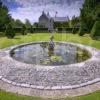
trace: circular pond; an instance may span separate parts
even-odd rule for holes
[[[86,94],[91,93],[97,90],[100,90],[100,50],[98,50],[89,46],[87,46],[79,44],[63,42],[54,42],[54,48],[51,50],[48,44],[50,42],[36,42],[32,43],[23,44],[15,46],[0,50],[0,89],[6,90],[9,91],[16,93],[21,94],[32,96],[48,97],[52,97],[57,98],[55,97],[62,98],[68,96],[77,96]]]
[[[90,59],[90,54],[87,50],[79,48],[80,47],[75,46],[70,44],[60,43],[55,42],[54,45],[54,49],[52,50],[49,49],[49,42],[43,42],[39,43],[34,43],[26,45],[20,46],[16,48],[11,51],[11,57],[21,62],[28,63],[28,64],[43,65],[48,65],[52,66],[61,65],[66,65],[70,64],[79,63],[84,61],[88,59],[89,57]]]

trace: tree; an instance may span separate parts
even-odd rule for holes
[[[26,27],[23,23],[22,30],[22,35],[26,35],[27,34],[26,31]]]
[[[100,21],[100,2],[96,7],[93,13],[94,13],[94,20],[96,21]]]
[[[31,25],[30,29],[30,33],[33,33],[33,27]]]
[[[1,28],[6,28],[6,26],[9,22],[10,23],[11,20],[11,16],[10,15],[7,7],[3,5],[2,1],[0,0],[0,28],[3,29]]]
[[[17,19],[14,24],[16,25],[13,27],[21,27],[22,29],[23,25],[23,21],[22,23],[19,19]]]
[[[96,21],[91,31],[91,37],[95,39],[100,39],[100,21]]]
[[[29,20],[27,19],[26,18],[25,25],[28,30],[29,27],[30,29],[32,25],[31,24]]]
[[[6,28],[6,34],[5,35],[9,38],[14,38],[15,34],[14,30],[11,24],[10,22]]]
[[[75,28],[74,27],[75,25],[79,23],[79,18],[77,17],[75,17],[75,14],[72,18],[71,23],[71,27]]]
[[[96,20],[94,19],[95,11],[96,13],[95,8],[98,6],[96,5],[100,5],[100,1],[98,0],[85,0],[84,4],[83,5],[82,9],[80,9],[81,11],[80,19],[81,25],[79,35],[84,35],[86,33],[90,33],[94,24]]]

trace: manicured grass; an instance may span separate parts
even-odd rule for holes
[[[0,91],[0,100],[100,100],[100,91],[95,92],[91,94],[83,96],[71,98],[57,99],[42,99],[44,98],[35,97],[23,96],[11,93],[3,91]]]
[[[18,95],[17,94],[9,93],[4,91],[0,91],[0,100],[47,100],[49,99],[44,99],[36,97],[31,97]]]
[[[49,33],[41,34],[37,33],[39,34],[29,34],[24,36],[20,35],[22,36],[17,36],[13,39],[9,39],[5,37],[0,37],[0,48],[3,48],[18,44],[29,42],[40,41],[49,41],[50,34]],[[88,36],[81,37],[81,36],[70,34],[59,34],[61,33],[53,35],[55,36],[55,41],[64,41],[78,43],[91,46],[96,48],[100,49],[100,41],[93,40]]]
[[[71,100],[100,100],[100,91],[96,91],[98,92],[95,92],[91,94],[83,96],[77,97],[74,99],[74,98]],[[66,100],[66,99],[65,98],[65,100]]]
[[[5,37],[0,37],[0,48],[3,48],[18,44],[29,42],[40,41],[49,41],[50,34],[49,33],[41,34],[37,33],[39,34],[30,34],[23,36],[17,36],[13,39],[9,39]],[[64,41],[78,43],[91,46],[96,48],[99,49],[100,49],[100,41],[94,40],[93,40],[88,36],[81,37],[77,35],[69,34],[57,34],[53,35],[55,36],[55,41]],[[51,99],[45,99],[34,97],[20,96],[15,94],[2,91],[0,91],[0,100],[53,100]],[[98,91],[89,95],[83,96],[72,98],[58,99],[61,100],[100,100],[100,91]]]

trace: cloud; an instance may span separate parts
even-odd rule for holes
[[[74,15],[79,16],[80,12],[79,8],[80,8],[83,2],[83,0],[9,0],[9,2],[16,3],[19,5],[22,5],[20,6],[19,6],[15,9],[14,10],[12,9],[10,10],[10,14],[11,14],[13,18],[17,19],[21,19],[22,21],[26,21],[24,20],[28,18],[31,22],[33,22],[38,21],[38,17],[40,16],[42,11],[45,10],[45,12],[50,12],[51,17],[52,16],[56,16],[55,15],[56,10],[58,12],[58,16],[69,16],[70,18]]]

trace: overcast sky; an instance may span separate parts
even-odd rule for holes
[[[55,12],[58,12],[57,16],[61,16],[64,17],[69,16],[70,18],[74,15],[79,16],[80,12],[80,10],[79,10],[82,6],[82,4],[84,0],[1,0],[5,3],[4,4],[8,6],[10,13],[14,19],[19,19],[23,21],[25,21],[25,19],[29,19],[32,22],[37,22],[39,17],[44,9],[45,12],[49,12],[52,17],[55,16]]]

